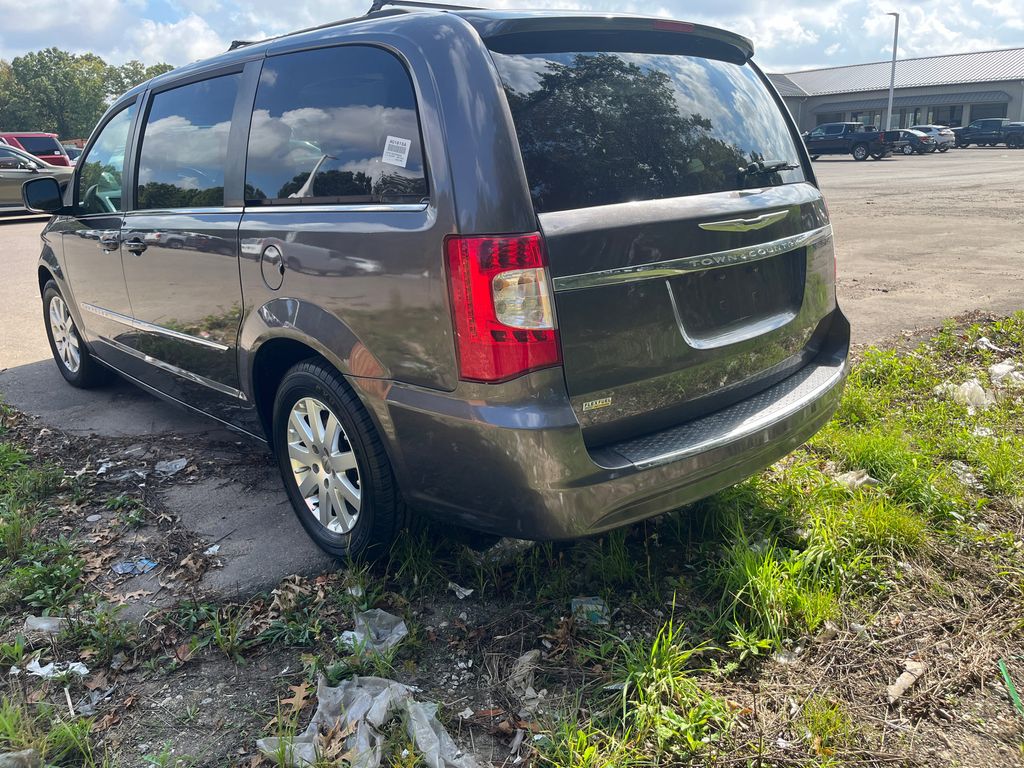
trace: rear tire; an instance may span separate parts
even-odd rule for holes
[[[62,376],[72,386],[83,389],[91,389],[106,383],[112,378],[112,373],[95,359],[82,339],[66,302],[55,281],[51,280],[45,284],[43,291],[43,315],[48,341],[53,357]]]
[[[323,551],[338,559],[365,557],[372,559],[386,554],[405,521],[405,510],[388,457],[367,410],[338,373],[323,361],[314,359],[299,363],[287,372],[279,385],[274,404],[272,442],[285,488],[299,521],[310,537]]]
[[[866,160],[870,153],[866,144],[857,144],[852,148],[851,153],[853,157],[856,161],[862,161]]]
[[[947,152],[950,148],[949,144],[945,144],[937,148],[940,153],[944,153]]]

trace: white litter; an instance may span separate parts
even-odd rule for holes
[[[459,600],[462,600],[472,595],[475,589],[470,588],[466,588],[459,585],[452,581],[448,581],[447,589],[452,590]]]
[[[991,392],[984,389],[977,378],[971,378],[958,386],[945,382],[935,387],[934,391],[937,395],[949,397],[958,403],[967,406],[969,413],[973,413],[976,408],[984,409],[994,403],[995,399]]]
[[[25,620],[23,629],[27,633],[38,633],[52,635],[58,634],[63,628],[67,626],[68,621],[65,617],[38,616],[27,616]]]
[[[972,435],[976,437],[990,437],[994,436],[994,432],[991,428],[983,426],[976,426],[972,431]]]
[[[866,471],[861,469],[847,472],[835,477],[835,481],[841,485],[847,487],[850,491],[854,491],[864,486],[873,487],[880,485],[878,480],[870,476]]]
[[[1003,362],[995,364],[989,367],[988,372],[992,385],[998,389],[1024,389],[1024,371],[1020,370],[1018,364],[1011,360],[1004,360]]]
[[[271,758],[284,757],[283,764],[289,768],[303,768],[314,765],[321,750],[322,734],[337,729],[348,734],[345,745],[347,764],[354,768],[377,768],[381,764],[384,739],[380,729],[394,717],[404,715],[406,731],[422,760],[430,768],[480,768],[480,764],[471,756],[463,753],[436,718],[437,704],[416,702],[413,696],[413,689],[391,680],[374,677],[356,677],[343,681],[336,687],[329,687],[322,676],[318,684],[318,707],[306,730],[292,739],[267,738],[257,741],[257,748]]]
[[[380,609],[374,609],[354,615],[355,626],[354,630],[343,632],[338,639],[340,643],[355,653],[372,652],[383,654],[395,647],[408,635],[407,625],[401,618]]]
[[[978,349],[983,349],[1004,354],[1007,350],[997,346],[987,337],[981,337],[974,343],[974,347]]]
[[[214,544],[204,550],[203,554],[207,556],[212,556],[217,554],[221,548],[221,544]]]
[[[167,461],[160,461],[155,464],[155,471],[159,474],[166,477],[176,474],[185,468],[188,464],[188,458],[179,458],[179,459]]]
[[[541,656],[540,649],[535,649],[522,654],[516,661],[506,682],[506,688],[511,694],[521,701],[524,710],[529,713],[535,712],[541,702],[547,695],[547,689],[535,690],[535,678]]]
[[[102,515],[98,514],[93,514],[86,517],[86,522],[90,523],[94,523],[98,522],[102,519]]]
[[[89,674],[89,670],[82,662],[52,662],[44,666],[40,666],[38,659],[33,659],[25,666],[25,671],[29,674],[45,679],[50,679],[67,675],[72,674],[83,677]]]

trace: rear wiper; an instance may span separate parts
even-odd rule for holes
[[[752,176],[769,174],[784,170],[793,170],[798,168],[799,166],[786,160],[758,160],[744,167],[739,167],[737,170],[740,177]]]

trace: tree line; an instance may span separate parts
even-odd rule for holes
[[[13,58],[10,62],[0,59],[0,131],[43,131],[56,133],[63,139],[87,137],[113,99],[136,85],[174,68],[164,62],[148,66],[136,60],[117,66],[108,64],[99,56],[92,54],[76,54],[52,47]]]

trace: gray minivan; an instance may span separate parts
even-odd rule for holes
[[[833,233],[806,151],[784,104],[752,59],[746,38],[697,24],[632,16],[421,8],[392,9],[251,44],[155,78],[117,99],[92,135],[65,195],[48,179],[26,183],[25,203],[55,215],[45,229],[38,276],[50,344],[62,376],[77,387],[95,386],[112,370],[159,395],[203,412],[270,445],[301,524],[322,549],[338,557],[384,550],[400,529],[406,508],[486,532],[536,540],[590,535],[677,508],[744,479],[802,443],[829,418],[841,394],[850,329],[836,302]]]

